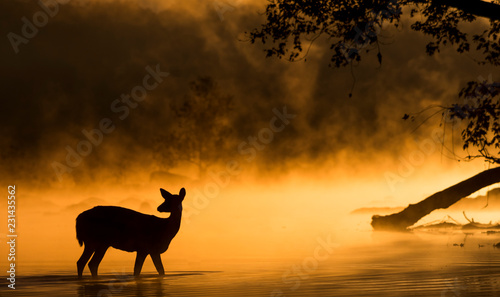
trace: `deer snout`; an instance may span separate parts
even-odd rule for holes
[[[171,212],[171,203],[172,205],[171,201],[166,201],[163,203],[159,206],[158,205],[157,211],[160,212]]]

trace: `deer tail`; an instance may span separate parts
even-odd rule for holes
[[[77,217],[76,222],[76,239],[77,239],[80,246],[82,246],[84,242],[82,236],[84,236],[83,223],[82,221],[83,219],[81,214]]]

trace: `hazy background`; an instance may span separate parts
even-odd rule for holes
[[[425,54],[426,37],[409,30],[406,19],[397,30],[391,27],[383,30],[382,66],[372,57],[351,68],[333,69],[328,67],[329,54],[325,40],[318,39],[309,52],[306,62],[293,63],[266,58],[261,46],[249,44],[245,34],[263,21],[265,1],[74,1],[59,5],[59,12],[15,53],[6,37],[0,45],[2,104],[0,122],[0,168],[2,187],[16,184],[20,261],[76,261],[82,251],[75,238],[74,221],[79,212],[99,204],[120,205],[153,214],[160,203],[159,187],[175,192],[186,186],[185,210],[195,214],[186,217],[179,233],[164,258],[192,261],[215,258],[259,258],[294,257],[312,253],[318,236],[332,236],[339,244],[348,245],[371,238],[369,216],[353,219],[347,214],[355,208],[367,206],[405,206],[486,169],[482,162],[464,163],[453,159],[453,154],[463,155],[459,141],[459,124],[447,123],[440,127],[439,115],[415,129],[433,111],[426,113],[414,123],[400,119],[406,113],[417,112],[431,105],[456,102],[459,90],[470,80],[497,74],[488,66],[478,67],[471,55],[458,55],[454,49],[444,48],[438,56],[430,57]],[[182,162],[170,167],[155,161],[158,141],[176,129],[176,118],[170,106],[190,96],[190,82],[204,76],[211,76],[221,94],[233,97],[233,109],[229,115],[232,131],[212,168],[219,173],[230,160],[238,161],[242,171],[212,193],[205,191],[214,178],[198,180],[196,170]],[[116,127],[79,165],[59,179],[52,166],[54,162],[65,163],[67,145],[73,148],[85,137],[81,131],[97,128],[102,118],[111,118]],[[110,108],[112,102],[142,82],[147,66],[157,66],[171,74],[122,120]],[[282,110],[284,105],[296,117],[250,162],[238,150],[238,145],[268,126],[274,109]],[[0,1],[1,36],[21,32],[23,16],[29,19],[42,8],[34,1]],[[164,142],[162,147],[176,147],[176,143]],[[204,128],[191,132],[202,137]],[[119,258],[126,253],[109,252]]]

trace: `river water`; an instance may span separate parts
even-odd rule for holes
[[[161,278],[151,268],[144,270],[140,279],[132,277],[132,262],[103,262],[99,279],[92,280],[86,267],[84,280],[77,280],[74,263],[43,263],[22,265],[20,275],[16,278],[16,291],[3,287],[0,291],[0,296],[195,296],[500,296],[500,250],[492,245],[500,240],[499,235],[477,231],[468,233],[456,230],[452,233],[424,233],[399,234],[373,233],[369,242],[350,246],[326,247],[319,244],[308,256],[282,260],[268,259],[208,261],[195,263],[164,263],[167,271],[165,277]]]

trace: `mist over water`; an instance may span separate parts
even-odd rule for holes
[[[63,189],[25,194],[26,200],[19,205],[18,290],[21,297],[49,293],[55,296],[95,296],[106,293],[122,296],[280,296],[353,296],[379,296],[381,292],[389,296],[453,296],[454,292],[461,292],[462,296],[495,296],[500,284],[497,275],[499,250],[492,245],[500,241],[500,235],[477,232],[469,234],[462,231],[443,233],[414,232],[404,233],[373,232],[370,223],[372,213],[350,214],[356,208],[367,206],[399,206],[397,200],[384,200],[384,191],[390,191],[386,186],[377,188],[380,180],[361,176],[359,182],[348,184],[338,176],[335,182],[292,176],[267,182],[250,178],[236,179],[214,196],[206,195],[203,186],[212,181],[194,182],[186,187],[187,193],[184,204],[184,215],[179,233],[174,239],[168,251],[162,255],[166,273],[165,278],[158,278],[150,257],[146,259],[141,281],[132,278],[135,253],[128,253],[110,248],[99,267],[100,279],[93,282],[86,266],[83,282],[76,279],[76,262],[82,251],[75,237],[75,218],[82,211],[97,205],[118,205],[163,217],[155,210],[161,201],[160,193],[153,182],[142,188],[92,187],[77,192]],[[27,203],[36,200],[30,195],[36,195],[39,204]],[[200,195],[205,195],[206,204],[202,203]],[[4,246],[0,253],[7,253]]]

